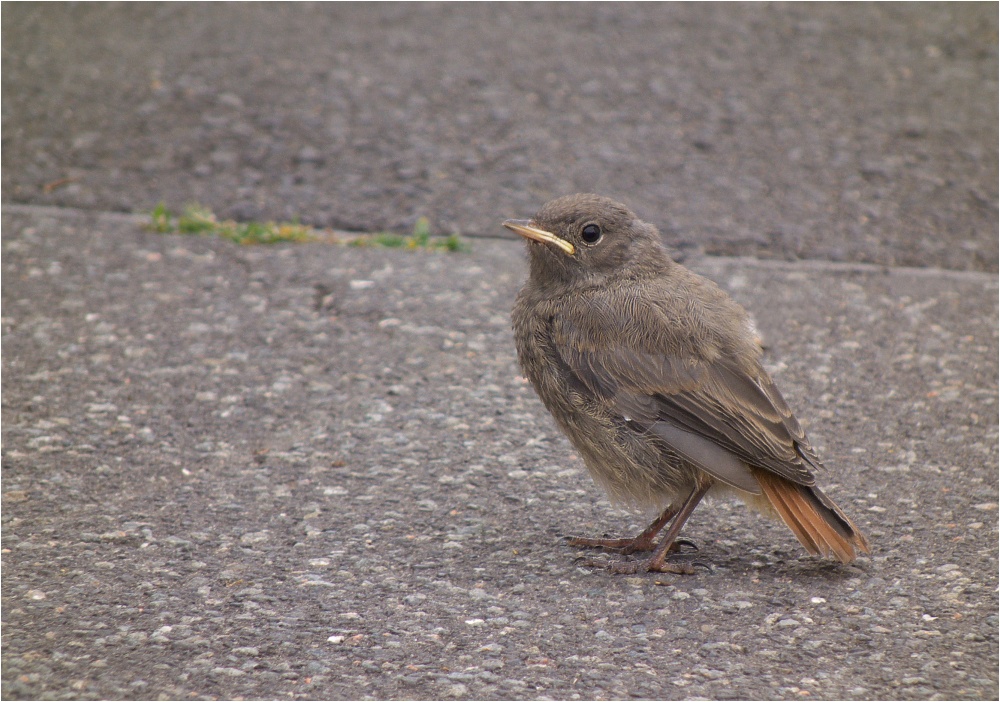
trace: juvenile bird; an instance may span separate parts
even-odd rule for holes
[[[760,512],[780,517],[809,552],[850,563],[858,551],[869,552],[868,540],[838,506],[816,486],[814,471],[822,466],[805,433],[760,362],[762,352],[746,311],[714,284],[671,260],[654,226],[639,220],[626,206],[593,194],[579,194],[551,200],[530,220],[507,220],[502,225],[527,239],[531,275],[516,300],[511,319],[520,365],[546,407],[582,456],[589,471],[615,503],[656,510],[660,515],[634,539],[572,538],[572,545],[611,549],[625,554],[652,550],[647,560],[611,561],[612,572],[691,572],[691,565],[667,560],[677,548],[679,531],[705,495],[735,495]]]

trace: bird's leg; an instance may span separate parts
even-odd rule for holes
[[[683,574],[693,574],[694,566],[688,563],[671,563],[666,560],[668,554],[672,551],[678,535],[683,526],[712,485],[712,480],[707,478],[702,480],[685,500],[654,552],[647,560],[631,561],[622,561],[618,560],[608,563],[606,567],[613,573],[632,574],[644,571],[655,572],[665,572]]]
[[[651,551],[655,549],[656,545],[654,538],[661,530],[678,512],[671,504],[642,532],[635,537],[614,539],[608,538],[568,537],[566,541],[571,546],[590,548],[602,548],[612,550],[624,554],[629,554],[641,551]]]

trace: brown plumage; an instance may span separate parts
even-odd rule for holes
[[[859,551],[869,552],[868,542],[848,517],[815,485],[814,471],[822,466],[802,429],[761,364],[761,350],[746,312],[714,284],[671,261],[654,227],[637,219],[625,206],[595,195],[573,195],[548,202],[531,221],[509,220],[503,225],[525,237],[529,248],[530,278],[517,298],[512,317],[520,364],[546,407],[583,457],[589,471],[615,502],[661,510],[660,516],[635,539],[571,539],[574,545],[611,548],[625,552],[654,550],[648,561],[613,562],[615,572],[635,572],[641,569],[686,572],[690,569],[667,561],[681,527],[705,494],[735,493],[751,506],[782,519],[809,552],[851,562]],[[654,537],[669,522],[670,526],[657,545]]]

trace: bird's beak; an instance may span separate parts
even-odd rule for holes
[[[536,227],[531,220],[520,220],[508,219],[503,222],[503,226],[528,239],[543,243],[553,244],[561,249],[569,255],[575,254],[575,248],[573,244],[549,232]]]

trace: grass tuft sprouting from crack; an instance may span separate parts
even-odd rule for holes
[[[427,249],[454,252],[466,251],[468,247],[456,233],[445,237],[431,237],[429,220],[425,217],[421,217],[414,223],[413,234],[405,236],[389,233],[380,233],[359,236],[349,243],[350,245],[363,247],[367,246],[389,248]]]
[[[320,230],[295,221],[282,223],[253,221],[241,223],[230,220],[220,221],[209,208],[198,205],[188,205],[181,214],[176,216],[168,210],[164,203],[160,203],[152,210],[149,230],[166,234],[173,233],[212,236],[218,236],[242,245],[313,241],[364,247],[422,249],[452,252],[466,251],[468,247],[456,233],[446,236],[431,236],[429,219],[421,217],[416,221],[411,235],[405,236],[389,233],[351,235],[334,233],[330,230]]]

